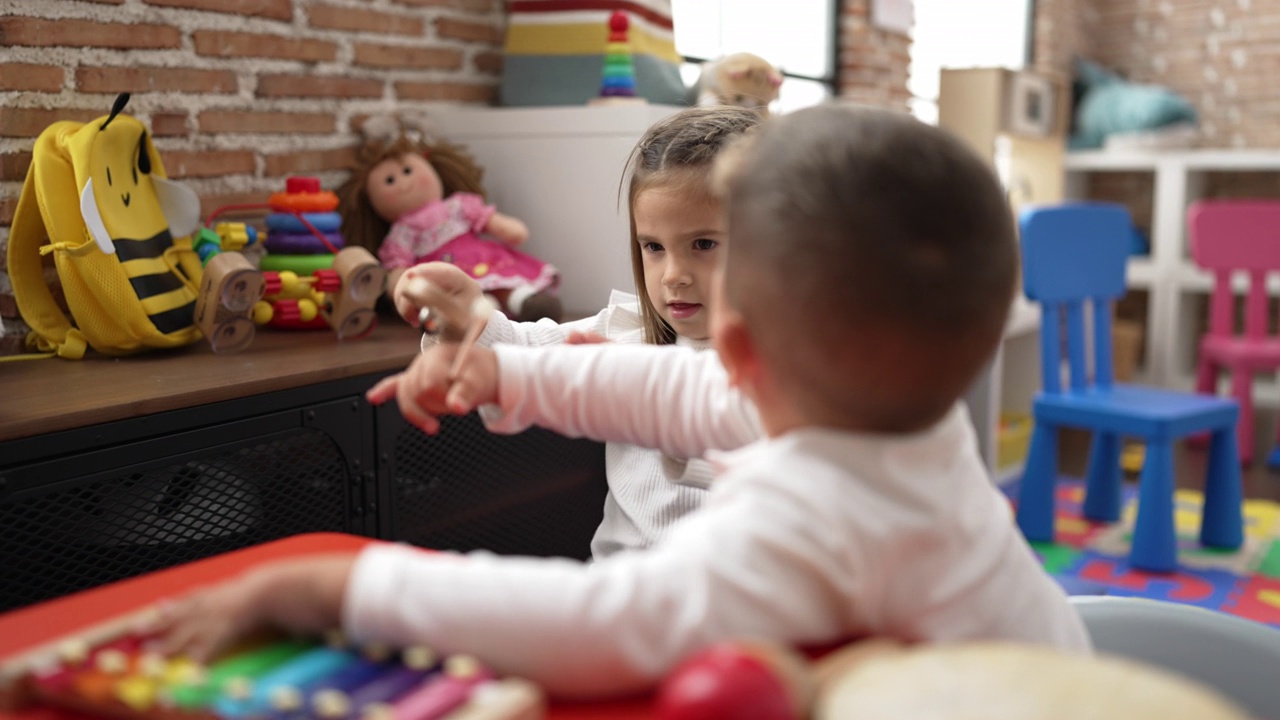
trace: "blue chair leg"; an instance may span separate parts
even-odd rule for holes
[[[1242,504],[1243,500],[1241,468],[1237,455],[1237,443],[1233,442],[1234,435],[1228,427],[1214,432],[1210,444],[1205,483],[1205,494],[1201,526],[1200,540],[1203,545],[1229,549],[1239,548],[1244,540]]]
[[[1122,495],[1120,460],[1121,445],[1119,436],[1111,433],[1097,432],[1092,440],[1087,472],[1087,486],[1083,509],[1084,516],[1089,519],[1102,522],[1115,522],[1120,518]]]
[[[1174,476],[1172,445],[1167,438],[1148,441],[1146,461],[1140,478],[1139,499],[1130,560],[1130,564],[1135,568],[1152,572],[1173,572],[1176,568],[1176,541],[1173,510]]]
[[[1031,541],[1053,542],[1054,538],[1054,497],[1057,469],[1057,428],[1037,419],[1035,423],[1023,476],[1020,485],[1016,522],[1026,538]]]

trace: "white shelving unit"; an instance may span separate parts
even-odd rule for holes
[[[1086,186],[1089,175],[1110,172],[1151,172],[1154,183],[1150,256],[1131,258],[1128,270],[1128,286],[1149,291],[1146,362],[1139,374],[1144,383],[1189,390],[1194,384],[1195,335],[1195,313],[1187,311],[1189,296],[1206,294],[1212,287],[1212,276],[1198,269],[1190,257],[1185,220],[1187,207],[1204,195],[1204,183],[1207,173],[1230,172],[1280,172],[1280,151],[1270,150],[1201,150],[1126,152],[1096,151],[1069,153],[1065,160],[1067,198],[1087,199]],[[1269,278],[1268,286],[1272,295],[1280,295],[1280,277]],[[1241,277],[1236,292],[1243,292],[1245,285]]]
[[[1021,474],[1024,462],[1020,461],[1005,465],[999,463],[999,430],[1001,413],[1010,412],[1029,416],[1033,397],[1040,388],[1040,349],[1039,340],[1040,308],[1019,294],[1015,300],[1006,324],[1002,341],[991,363],[980,375],[965,397],[978,439],[979,450],[994,480],[1001,486]]]

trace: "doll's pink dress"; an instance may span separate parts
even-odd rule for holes
[[[531,285],[535,292],[556,288],[559,281],[558,271],[552,266],[497,240],[486,239],[480,236],[495,211],[495,206],[485,204],[481,196],[471,193],[457,192],[444,199],[430,203],[397,219],[379,249],[379,258],[387,269],[404,268],[429,261],[441,261],[453,264],[475,279],[486,292]]]

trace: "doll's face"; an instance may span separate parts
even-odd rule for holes
[[[392,159],[385,160],[372,167],[366,182],[366,190],[372,206],[378,215],[389,222],[395,222],[398,218],[427,204],[441,199],[443,195],[442,181],[426,159],[415,152]]]

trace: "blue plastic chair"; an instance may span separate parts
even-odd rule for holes
[[[1054,541],[1054,488],[1057,475],[1059,428],[1072,427],[1094,431],[1088,464],[1084,516],[1095,521],[1117,522],[1122,504],[1120,457],[1122,436],[1137,436],[1146,441],[1146,459],[1140,478],[1138,511],[1129,562],[1136,569],[1166,573],[1176,569],[1176,543],[1173,506],[1174,482],[1173,442],[1188,435],[1209,432],[1210,442],[1200,539],[1203,545],[1233,549],[1243,542],[1241,472],[1234,435],[1239,410],[1235,400],[1112,382],[1111,303],[1126,291],[1125,278],[1131,223],[1125,207],[1101,203],[1078,203],[1024,210],[1020,221],[1025,294],[1042,305],[1041,343],[1043,389],[1033,402],[1035,424],[1018,502],[1017,523],[1029,541]],[[1091,379],[1086,363],[1085,307],[1093,306],[1093,374]],[[1069,385],[1062,387],[1061,320],[1066,315]]]

